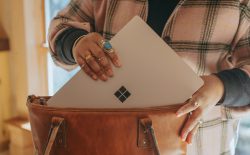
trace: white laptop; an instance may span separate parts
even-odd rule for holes
[[[139,17],[135,16],[125,27],[112,38],[111,43],[118,53],[122,63],[122,68],[117,68],[113,67],[114,71],[114,77],[105,82],[101,81],[94,81],[81,70],[67,83],[48,101],[48,106],[58,107],[81,108],[133,108],[156,107],[182,103],[192,96],[203,84],[202,80],[164,41]]]

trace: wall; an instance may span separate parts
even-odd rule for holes
[[[10,85],[9,66],[9,51],[0,51],[0,150],[4,148],[6,146],[2,146],[6,140],[5,131],[3,130],[4,128],[4,120],[10,118],[11,114],[11,104],[10,99],[11,101],[10,92]],[[0,14],[0,21],[2,21],[3,17],[3,9],[1,9]],[[6,25],[3,27],[8,27],[8,23],[3,23]],[[3,7],[2,1],[0,1],[0,6]]]
[[[32,94],[41,95],[47,95],[47,79],[46,52],[42,45],[44,41],[43,28],[43,10],[42,0],[37,0],[33,1],[27,0],[0,0],[4,4],[0,6],[2,7],[4,25],[10,38],[11,44],[11,50],[9,53],[9,65],[10,81],[11,93],[12,113],[16,115],[27,115],[26,103],[26,99],[28,95]]]
[[[9,64],[8,60],[9,54],[7,51],[1,51],[0,54],[0,144],[2,144],[6,139],[5,133],[3,129],[4,129],[4,125],[3,121],[11,117],[10,110],[11,105],[10,104],[10,86],[9,70]]]
[[[0,53],[0,78],[2,79],[2,83],[0,86],[0,140],[3,128],[2,125],[4,120],[11,117],[17,116],[27,116],[28,114],[26,106],[26,99],[29,94],[44,95],[48,95],[47,78],[47,54],[46,49],[42,47],[44,41],[43,4],[43,0],[0,0],[0,18],[7,33],[10,39],[10,46],[11,50],[8,52]]]
[[[25,107],[21,105],[25,104],[25,97],[27,94],[28,87],[27,82],[27,69],[25,45],[24,21],[23,7],[22,0],[15,1],[11,0],[3,0],[5,1],[5,5],[7,5],[8,6],[3,9],[6,9],[4,16],[5,18],[4,23],[8,23],[5,25],[9,25],[9,27],[7,28],[11,44],[10,43],[11,50],[9,54],[9,67],[10,71],[11,91],[11,103],[13,104],[12,111],[13,114],[17,115],[22,114],[20,115],[25,115]]]

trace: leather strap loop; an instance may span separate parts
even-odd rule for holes
[[[142,118],[144,119],[140,119],[140,121],[144,127],[146,132],[148,135],[150,141],[152,145],[153,150],[155,154],[156,155],[160,155],[160,152],[157,140],[155,134],[154,129],[152,125],[152,120],[149,118]]]
[[[52,120],[51,128],[50,129],[49,133],[48,140],[47,144],[45,148],[44,155],[50,155],[52,148],[54,144],[59,130],[64,121],[64,118],[57,117],[53,117]]]

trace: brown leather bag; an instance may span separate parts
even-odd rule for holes
[[[125,109],[85,109],[63,108],[57,108],[49,107],[45,104],[50,97],[43,97],[29,96],[28,98],[27,105],[29,110],[33,139],[37,154],[42,155],[186,155],[186,146],[185,142],[182,142],[179,136],[179,132],[187,116],[177,118],[175,114],[180,105],[175,105],[158,108]]]

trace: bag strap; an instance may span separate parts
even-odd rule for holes
[[[58,134],[58,132],[60,128],[64,121],[64,118],[57,117],[53,117],[52,120],[51,128],[50,129],[48,139],[47,146],[46,144],[45,150],[43,154],[46,155],[50,155],[53,145],[55,142],[56,138]]]
[[[144,126],[146,133],[147,134],[152,145],[153,150],[155,154],[156,155],[160,155],[159,147],[158,144],[155,134],[154,129],[152,125],[152,120],[149,118],[142,118],[144,119],[140,119],[141,124]]]
[[[57,117],[53,117],[51,127],[49,133],[47,144],[44,151],[43,155],[50,155],[52,148],[54,144],[59,131],[64,121],[64,118]],[[160,153],[158,143],[155,134],[154,129],[152,125],[152,120],[149,118],[142,118],[144,119],[140,119],[141,124],[143,125],[148,136],[150,141],[151,141],[152,147],[155,154],[156,155],[160,155]]]

